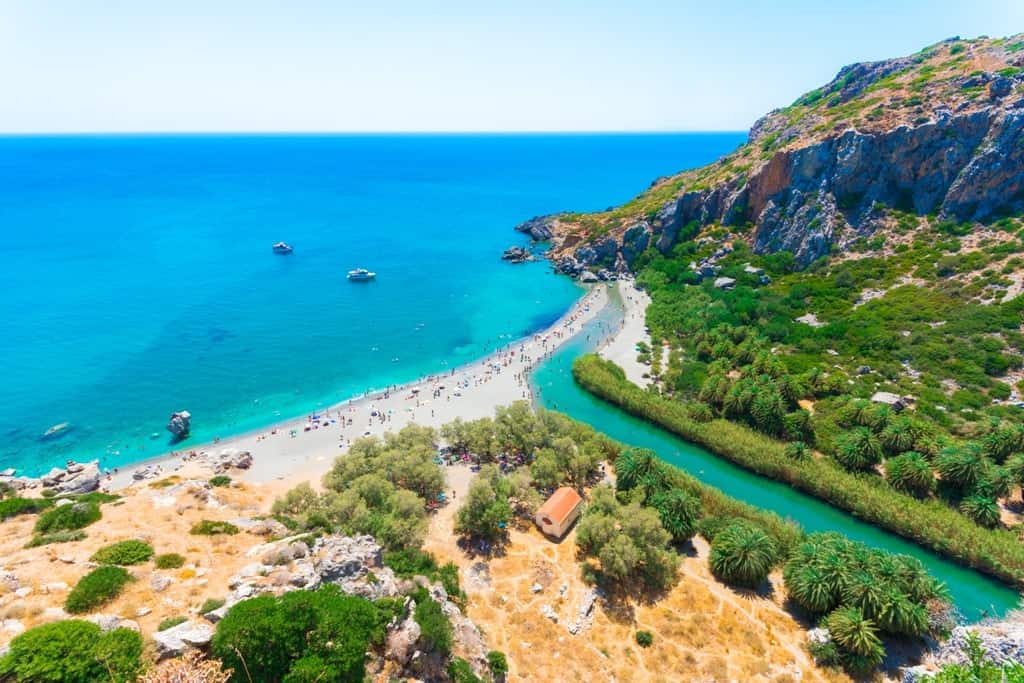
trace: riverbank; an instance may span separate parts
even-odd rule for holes
[[[882,481],[855,475],[824,459],[795,460],[787,456],[781,443],[742,425],[721,419],[700,423],[691,418],[685,405],[645,391],[625,379],[607,362],[593,355],[576,358],[572,370],[576,382],[588,392],[643,420],[651,423],[761,476],[776,480],[961,564],[988,574],[1017,589],[1024,585],[1024,553],[1013,531],[1002,529],[984,529],[940,502],[914,499],[890,488]]]
[[[619,280],[616,284],[624,311],[621,324],[611,337],[600,346],[598,353],[601,357],[613,362],[625,371],[627,379],[641,387],[647,386],[650,382],[648,375],[650,369],[638,360],[637,344],[643,342],[650,345],[651,339],[646,326],[646,310],[651,301],[649,294],[636,286],[634,280]]]
[[[111,473],[103,488],[118,491],[137,482],[132,474],[147,467],[155,476],[185,475],[193,470],[207,468],[206,463],[222,453],[247,452],[252,455],[252,465],[246,472],[232,476],[254,483],[284,481],[317,480],[356,438],[398,430],[412,422],[424,426],[438,427],[459,417],[466,420],[492,416],[496,407],[520,400],[533,400],[527,376],[530,370],[579,333],[609,302],[607,287],[597,286],[586,293],[553,325],[527,338],[520,339],[477,361],[461,367],[340,403],[318,413],[281,422],[264,429],[183,449],[125,467]]]

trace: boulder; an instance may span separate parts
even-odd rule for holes
[[[374,600],[383,597],[393,597],[399,593],[398,583],[392,570],[384,565],[382,559],[382,549],[370,535],[351,537],[332,535],[319,538],[313,548],[312,557],[313,566],[321,582],[335,583],[346,593],[365,597]]]
[[[74,495],[89,493],[100,488],[101,474],[97,460],[87,463],[69,463],[68,468],[60,480],[49,486],[59,494]]]
[[[999,76],[989,82],[988,87],[989,96],[993,99],[997,99],[1005,97],[1011,93],[1013,89],[1013,82],[1010,78]]]
[[[579,276],[579,281],[585,283],[591,283],[598,282],[599,280],[597,275],[591,271],[587,270],[583,270]]]
[[[513,263],[523,263],[532,260],[532,254],[525,248],[518,246],[512,246],[505,250],[501,256],[502,260],[509,261]]]
[[[172,578],[164,574],[153,574],[150,579],[151,588],[156,592],[163,592],[172,582]]]
[[[203,649],[207,647],[214,634],[214,629],[209,624],[197,621],[188,621],[174,627],[153,633],[152,637],[156,645],[157,655],[158,660],[179,656],[190,648]]]
[[[190,433],[190,428],[191,414],[187,411],[180,411],[172,413],[166,428],[171,432],[175,440],[181,440],[187,437]]]
[[[551,239],[553,232],[552,226],[556,218],[554,215],[547,215],[532,218],[516,226],[515,230],[528,234],[534,241],[545,241]]]

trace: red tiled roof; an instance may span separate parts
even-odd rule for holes
[[[576,508],[582,501],[582,499],[575,490],[569,487],[561,487],[555,491],[552,495],[539,509],[538,513],[547,517],[552,520],[555,524],[561,524]]]

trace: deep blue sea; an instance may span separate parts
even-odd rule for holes
[[[186,445],[257,428],[337,402],[364,391],[459,365],[555,320],[580,293],[576,285],[539,262],[515,267],[498,260],[503,248],[526,241],[511,228],[528,217],[557,210],[597,210],[630,198],[657,176],[711,161],[741,143],[741,134],[653,134],[635,135],[80,136],[0,138],[0,231],[3,239],[0,410],[0,465],[34,475],[67,459],[98,459],[108,468],[168,451],[167,417],[177,409],[193,413],[193,435]],[[354,266],[378,272],[373,283],[351,284],[344,276]],[[274,256],[270,246],[281,239],[295,245],[292,256]],[[66,421],[71,426],[57,439],[42,439],[47,428]]]

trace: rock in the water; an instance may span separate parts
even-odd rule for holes
[[[525,248],[518,246],[512,246],[505,250],[502,255],[501,259],[515,263],[522,263],[533,260],[532,254]]]
[[[551,238],[553,233],[552,226],[556,216],[549,215],[543,216],[535,217],[517,226],[515,230],[528,234],[534,241],[545,241]]]
[[[208,645],[214,634],[214,630],[209,624],[196,621],[188,621],[171,628],[153,633],[152,637],[156,644],[157,655],[159,659],[178,656],[184,653],[189,648],[203,649]]]
[[[181,440],[187,437],[190,433],[190,428],[191,414],[187,411],[179,411],[174,413],[170,416],[167,428],[172,434],[176,440]]]

